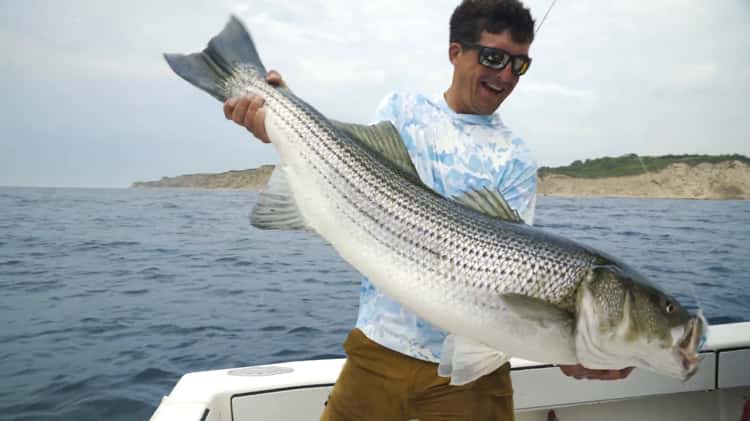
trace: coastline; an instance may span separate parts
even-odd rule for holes
[[[630,176],[595,178],[582,178],[556,174],[550,174],[539,178],[538,194],[548,196],[577,197],[610,197],[717,200],[750,200],[750,166],[740,161],[727,161],[718,163],[703,163],[693,166],[683,163],[675,163],[659,171]]]
[[[209,189],[229,189],[259,191],[266,185],[275,166],[273,165],[264,165],[257,168],[242,170],[233,170],[221,173],[213,174],[206,173],[198,174],[189,174],[172,177],[163,177],[159,180],[153,181],[137,181],[132,184],[130,188],[186,188]]]
[[[546,174],[538,177],[538,195],[543,196],[576,197],[609,197],[719,200],[750,200],[750,165],[737,160],[730,160],[716,163],[704,163],[693,165],[682,163],[674,163],[659,171],[647,172],[639,175],[592,178],[575,177],[559,174]],[[264,165],[254,169],[236,170],[215,174],[190,174],[173,177],[164,177],[155,181],[141,181],[133,183],[131,188],[188,188],[211,189],[231,189],[259,191],[265,186],[274,168],[274,165]]]

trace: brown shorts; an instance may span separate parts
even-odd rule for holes
[[[449,379],[437,375],[437,364],[412,358],[386,348],[370,340],[359,329],[353,329],[344,344],[348,358],[332,391],[320,421],[365,420],[402,421],[417,419],[421,421],[446,420],[486,421],[514,421],[512,390],[508,363],[494,372],[466,385],[460,386],[449,386]]]

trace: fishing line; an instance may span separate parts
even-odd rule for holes
[[[703,309],[703,305],[700,300],[696,290],[695,285],[691,282],[688,283],[688,284],[691,290],[691,292],[696,303],[698,310],[698,314],[700,315],[704,315]]]
[[[639,154],[634,154],[639,161],[644,172],[651,180],[652,183],[656,184],[661,191],[664,198],[667,198],[666,190],[662,184],[655,180],[652,174],[647,168],[643,159]],[[694,284],[691,281],[687,284],[689,285],[692,296],[698,308],[698,312],[701,316],[703,313],[703,304],[702,304]],[[705,252],[706,254],[710,253],[720,246],[717,245]],[[683,249],[681,252],[683,259],[687,252]]]
[[[667,197],[665,188],[658,182],[648,170],[643,160],[639,154],[634,154],[637,158],[644,172],[651,180],[655,184],[656,184],[661,191],[663,197]],[[703,305],[700,300],[695,287],[694,283],[688,283],[694,300],[698,308],[698,314],[703,315]],[[557,0],[552,0],[541,20],[535,30],[535,35],[538,35],[550,12],[557,2]],[[710,253],[718,247],[718,245],[706,252]],[[684,258],[685,252],[683,249],[682,253]]]
[[[542,19],[538,25],[535,30],[535,35],[538,34],[541,28],[553,7],[557,1],[558,0],[552,0],[552,1],[546,11],[546,12],[542,18]]]
[[[664,198],[669,197],[665,194],[666,190],[662,184],[658,182],[648,170],[643,160],[639,154],[635,154],[644,172],[651,180],[655,184],[656,184],[661,191]],[[550,12],[557,2],[557,0],[552,0],[541,20],[535,29],[535,35],[538,35]],[[694,283],[689,283],[690,289],[698,309],[699,314],[703,315],[703,306],[700,300],[695,287]],[[706,252],[709,253],[715,250],[720,245],[717,245]],[[685,252],[683,249],[682,253],[684,258]]]

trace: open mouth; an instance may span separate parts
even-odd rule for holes
[[[683,338],[677,344],[677,352],[680,358],[685,375],[684,381],[689,379],[697,370],[700,360],[698,352],[703,338],[705,327],[705,321],[702,316],[698,315],[688,321]]]
[[[481,83],[482,87],[486,89],[488,91],[496,95],[500,95],[505,93],[507,90],[507,88],[503,86],[492,84],[486,81],[482,81]]]

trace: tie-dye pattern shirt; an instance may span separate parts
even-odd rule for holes
[[[527,223],[532,223],[536,196],[536,163],[522,139],[514,135],[497,113],[487,116],[455,113],[440,95],[429,99],[421,95],[395,92],[386,96],[376,111],[375,121],[391,121],[399,132],[422,181],[443,196],[454,197],[468,190],[486,187],[500,191],[510,206],[517,210]],[[426,361],[439,362],[442,345],[447,333],[422,319],[379,291],[368,279],[363,277],[360,292],[360,306],[356,326],[369,338],[377,343],[406,355]]]

